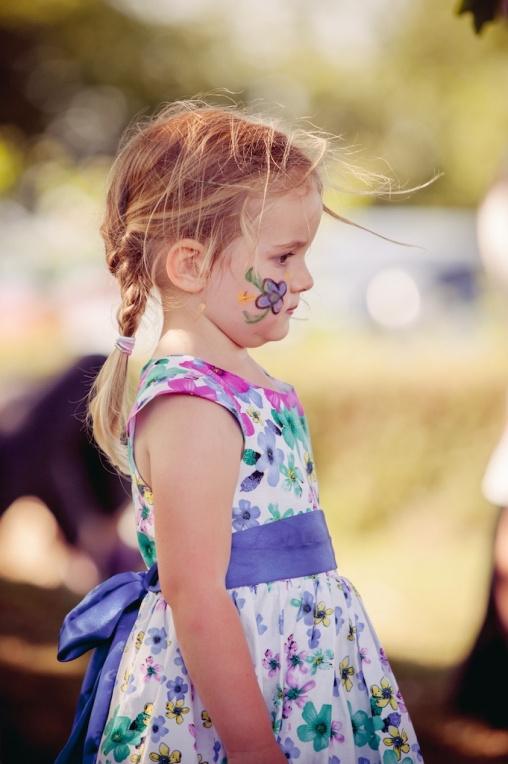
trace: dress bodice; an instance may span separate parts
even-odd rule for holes
[[[143,559],[149,568],[156,559],[152,489],[143,481],[135,463],[134,456],[135,422],[137,413],[155,397],[169,393],[194,395],[222,405],[234,416],[242,432],[244,445],[232,507],[232,529],[233,533],[319,508],[317,481],[306,418],[294,388],[285,383],[269,378],[278,390],[256,386],[238,376],[191,356],[177,355],[150,361],[143,369],[133,408],[127,426],[129,460],[131,471],[138,540]]]

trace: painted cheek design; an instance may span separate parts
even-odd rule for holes
[[[263,279],[255,272],[253,268],[250,268],[245,275],[246,280],[254,285],[261,293],[255,300],[255,306],[264,312],[258,316],[251,316],[247,311],[243,311],[245,321],[250,324],[259,322],[267,316],[270,311],[274,314],[278,314],[281,310],[283,306],[283,299],[287,291],[287,285],[285,281],[276,282],[269,278]],[[239,301],[245,302],[254,298],[246,292],[238,297]]]

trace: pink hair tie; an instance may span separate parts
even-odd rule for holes
[[[129,356],[131,355],[135,344],[135,338],[133,337],[119,336],[115,343],[115,347],[125,354]]]

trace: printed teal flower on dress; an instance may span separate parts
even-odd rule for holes
[[[295,406],[289,409],[282,405],[280,412],[272,408],[271,413],[277,425],[281,428],[283,438],[290,449],[296,449],[297,453],[300,454],[298,440],[305,446],[308,439],[302,424],[302,419],[299,414],[297,407]]]
[[[323,649],[319,649],[306,657],[306,663],[310,663],[310,670],[312,675],[315,675],[318,669],[325,670],[332,668],[333,664],[332,663],[334,655],[333,651],[327,648],[323,653]]]
[[[152,567],[156,560],[155,541],[150,539],[145,533],[138,531],[137,534],[138,544],[144,561],[148,568]]]
[[[378,717],[371,717],[364,710],[359,710],[354,713],[350,702],[347,702],[351,721],[355,746],[361,747],[368,744],[371,750],[377,750],[380,743],[380,738],[375,732],[384,728],[384,722]]]
[[[313,702],[307,702],[302,712],[302,716],[306,724],[298,726],[297,731],[298,738],[303,742],[313,742],[313,747],[316,752],[323,750],[329,747],[331,734],[331,720],[332,706],[329,704],[324,704],[318,714]]]
[[[141,738],[141,732],[137,730],[131,730],[130,727],[132,720],[126,716],[118,716],[120,706],[119,705],[106,725],[104,732],[104,739],[101,748],[102,754],[107,755],[112,752],[116,762],[122,762],[129,756],[130,750],[129,746],[135,746],[139,745]]]
[[[298,499],[302,494],[302,488],[300,484],[304,482],[303,476],[301,470],[295,466],[295,461],[294,454],[290,453],[288,457],[288,464],[287,468],[284,464],[279,464],[279,471],[287,478],[283,482],[282,486],[284,491],[289,492],[293,490]]]
[[[268,505],[268,509],[272,517],[267,519],[264,524],[294,516],[294,510],[291,508],[287,509],[282,515],[280,512],[277,503],[273,503]]]

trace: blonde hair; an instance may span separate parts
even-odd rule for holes
[[[275,123],[252,116],[233,107],[211,106],[199,100],[178,102],[166,107],[150,120],[136,125],[124,138],[110,174],[104,221],[101,227],[109,270],[119,281],[121,297],[117,318],[120,335],[130,337],[135,334],[151,294],[158,288],[159,256],[165,244],[185,238],[195,239],[205,244],[207,253],[203,271],[208,274],[227,246],[238,237],[250,231],[245,209],[252,195],[282,193],[310,181],[321,191],[323,161],[329,150],[330,142],[325,134],[299,129],[285,132]],[[115,348],[104,365],[91,391],[90,410],[95,440],[120,471],[129,472],[125,444],[125,429],[129,403],[127,384],[127,355]],[[324,210],[340,220],[344,219],[324,206]]]

